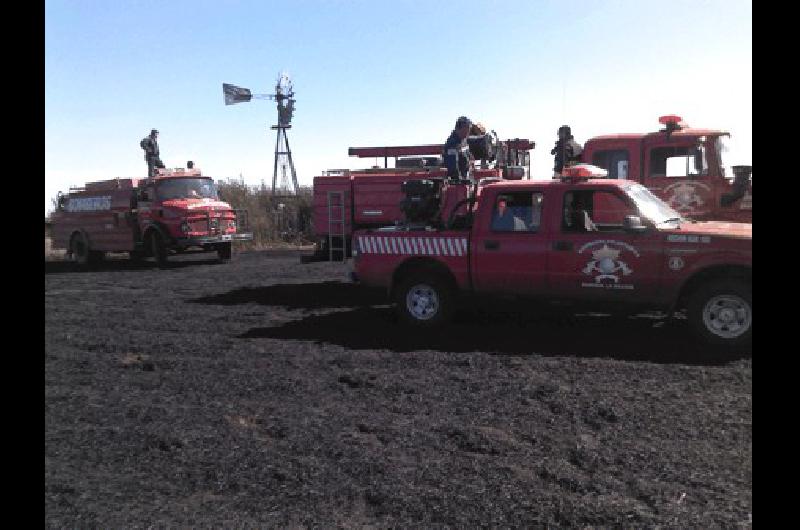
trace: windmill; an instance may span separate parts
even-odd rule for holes
[[[248,102],[254,99],[266,99],[276,101],[278,114],[277,124],[269,127],[277,132],[275,151],[272,190],[273,197],[277,196],[276,191],[278,169],[280,165],[282,175],[280,189],[288,192],[289,195],[295,195],[298,191],[299,187],[288,141],[287,130],[291,128],[291,122],[295,107],[294,90],[288,74],[283,71],[279,76],[276,84],[274,94],[252,94],[250,90],[223,82],[224,105],[230,105],[243,102]],[[291,173],[291,190],[287,172],[287,168]]]

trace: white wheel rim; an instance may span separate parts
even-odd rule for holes
[[[724,339],[734,339],[747,332],[750,328],[752,320],[752,310],[750,304],[741,297],[731,294],[714,296],[706,303],[703,309],[703,321],[706,328],[715,335]]]
[[[439,307],[439,300],[436,291],[428,285],[424,284],[419,284],[412,287],[407,293],[406,300],[407,310],[415,319],[422,320],[428,320],[434,317],[438,313]]]

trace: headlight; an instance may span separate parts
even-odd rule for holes
[[[230,220],[229,223],[228,227],[235,230],[236,228],[236,224],[235,220]]]

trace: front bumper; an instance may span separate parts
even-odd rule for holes
[[[204,246],[235,241],[247,241],[253,239],[253,233],[236,233],[234,234],[222,234],[207,236],[197,236],[177,238],[175,240],[176,246],[183,248],[195,246]]]

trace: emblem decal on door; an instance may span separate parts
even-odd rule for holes
[[[593,278],[593,282],[582,282],[581,287],[593,287],[630,290],[634,288],[633,284],[620,283],[620,279],[630,275],[634,272],[629,263],[620,258],[626,251],[638,258],[641,254],[633,247],[623,242],[611,240],[598,240],[586,244],[579,249],[578,253],[582,254],[586,251],[591,251],[591,257],[581,272]]]
[[[698,182],[680,182],[671,185],[665,188],[663,193],[667,203],[679,212],[688,212],[697,210],[705,206],[705,201],[702,196],[708,196],[712,189],[706,184]]]

